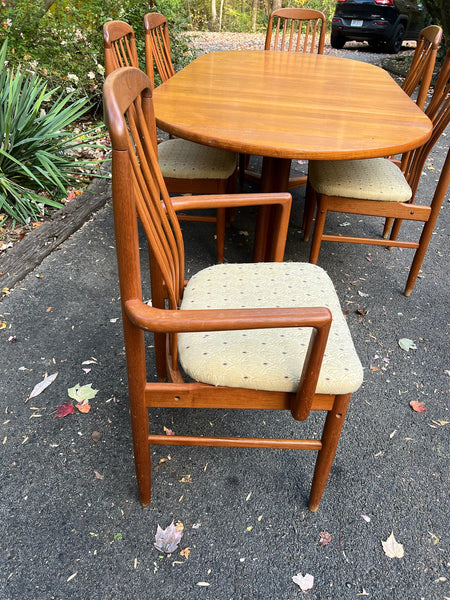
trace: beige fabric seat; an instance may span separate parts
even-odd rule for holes
[[[345,394],[355,392],[362,383],[363,371],[352,341],[348,327],[332,282],[324,270],[314,265],[299,263],[260,263],[256,264],[227,264],[210,267],[193,276],[185,289],[181,309],[275,308],[280,307],[309,307],[322,306],[330,309],[333,318],[316,391],[320,394]],[[180,361],[187,374],[196,380],[213,385],[273,391],[284,391],[293,392],[297,390],[311,332],[309,328],[294,329],[273,329],[188,333],[180,333],[178,345]]]
[[[408,202],[412,196],[411,189],[400,169],[396,164],[386,158],[374,158],[374,159],[340,161],[309,161],[309,178],[312,186],[316,192],[329,196],[345,197],[366,200],[372,200],[392,202]]]
[[[232,176],[236,168],[236,154],[225,150],[209,147],[182,139],[176,138],[161,142],[158,146],[158,161],[163,177],[169,177],[183,179],[226,179]]]

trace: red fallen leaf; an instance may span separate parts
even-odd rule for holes
[[[320,539],[319,541],[322,548],[332,541],[332,537],[328,532],[324,531],[323,531],[318,535],[320,535]]]
[[[415,401],[410,401],[410,405],[413,410],[420,413],[425,412],[427,409],[423,402]]]
[[[166,435],[170,436],[174,436],[175,434],[176,433],[172,430],[164,426],[164,430],[166,434]]]
[[[54,416],[54,418],[64,417],[75,412],[72,403],[68,402],[65,403],[56,407],[56,412]]]
[[[87,413],[91,410],[91,406],[88,404],[79,403],[75,405],[78,410],[82,413]]]

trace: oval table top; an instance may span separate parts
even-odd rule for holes
[[[308,159],[344,159],[377,157],[401,153],[422,144],[431,134],[431,122],[385,70],[367,63],[325,55],[267,51],[225,51],[202,55],[154,91],[157,126],[174,135],[205,144],[244,153],[279,158]]]

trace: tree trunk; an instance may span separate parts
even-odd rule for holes
[[[211,26],[212,30],[216,30],[217,16],[216,0],[211,0]]]
[[[256,32],[257,17],[258,7],[258,0],[253,0],[252,9],[252,24],[251,26],[252,32]]]
[[[223,8],[224,4],[224,0],[221,0],[220,4],[219,17],[219,31],[221,31],[222,27]]]

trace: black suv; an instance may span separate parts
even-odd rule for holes
[[[343,48],[345,42],[350,40],[367,41],[374,49],[392,54],[398,53],[401,48],[404,39],[417,40],[421,30],[432,22],[419,2],[412,0],[338,0],[332,22],[331,41],[331,47],[339,49]]]

